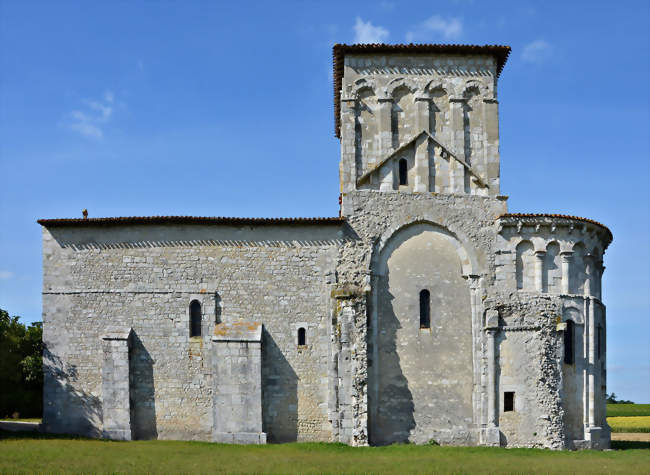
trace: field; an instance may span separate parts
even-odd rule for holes
[[[640,433],[638,432],[650,433],[650,416],[639,416],[635,417],[608,417],[607,420],[611,428],[612,432],[619,433]]]
[[[457,473],[647,473],[650,462],[650,450],[637,450],[642,447],[650,447],[649,443],[637,442],[616,443],[627,450],[570,452],[532,449],[508,449],[477,447],[467,448],[404,445],[376,448],[354,448],[339,444],[301,443],[259,446],[241,446],[194,442],[158,441],[116,442],[37,434],[0,432],[0,472],[134,472],[139,473],[204,472],[208,471],[244,473],[409,473],[421,472]]]
[[[607,417],[621,417],[644,416],[650,416],[650,404],[607,404]]]
[[[0,432],[0,473],[33,472],[106,472],[165,473],[179,472],[282,473],[420,473],[425,472],[448,473],[650,473],[650,405],[618,405],[608,405],[608,422],[616,436],[612,443],[613,451],[585,451],[575,452],[532,449],[509,449],[478,447],[450,447],[399,445],[387,447],[352,448],[341,444],[309,443],[257,446],[224,445],[200,442],[154,441],[118,442],[34,433]]]

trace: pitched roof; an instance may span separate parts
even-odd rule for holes
[[[479,186],[484,187],[488,187],[466,161],[458,157],[456,153],[451,151],[449,147],[443,144],[440,140],[433,136],[427,130],[423,130],[409,139],[396,149],[390,152],[372,168],[365,172],[357,181],[358,186],[368,179],[371,175],[377,171],[388,161],[393,158],[405,149],[410,146],[420,137],[424,135],[427,139],[432,141],[442,148],[447,154],[459,162],[463,167],[467,169]]]
[[[137,217],[132,217],[81,218],[45,219],[38,219],[37,223],[46,227],[77,226],[105,226],[147,224],[210,224],[233,225],[265,225],[286,224],[315,225],[340,224],[346,221],[343,217],[284,218],[256,218],[234,217],[206,217],[184,216],[151,216]]]
[[[420,54],[478,54],[491,55],[497,60],[497,77],[499,76],[506,62],[511,50],[510,46],[496,45],[471,45],[449,44],[414,44],[409,44],[334,44],[333,49],[334,106],[335,120],[335,136],[340,138],[340,93],[342,86],[342,82],[344,66],[344,58],[347,53],[360,54],[397,53]]]

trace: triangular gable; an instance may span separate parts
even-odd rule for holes
[[[438,139],[425,130],[422,130],[421,132],[415,135],[397,148],[389,153],[386,157],[379,161],[376,165],[361,176],[357,181],[357,187],[363,184],[369,179],[371,175],[379,170],[384,164],[393,159],[404,150],[414,144],[418,139],[424,135],[429,140],[440,147],[447,155],[463,165],[464,168],[467,169],[474,178],[476,183],[481,187],[488,188],[488,185],[484,183],[480,177],[465,160],[459,158],[457,154],[451,151],[449,147],[444,144]]]

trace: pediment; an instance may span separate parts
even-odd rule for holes
[[[469,164],[447,145],[437,138],[433,136],[426,130],[422,131],[414,135],[403,143],[397,148],[391,151],[372,168],[363,174],[357,181],[357,187],[367,183],[372,176],[378,174],[383,167],[389,166],[393,166],[392,162],[400,156],[408,149],[415,146],[418,139],[424,138],[441,149],[441,158],[448,160],[453,160],[461,164],[470,174],[474,182],[481,188],[489,188],[488,186],[472,168]]]

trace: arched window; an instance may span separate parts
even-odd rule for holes
[[[420,328],[430,328],[430,293],[427,289],[423,289],[420,293]]]
[[[566,320],[566,328],[564,334],[564,362],[567,364],[574,364],[574,358],[574,322],[570,320]]]
[[[399,160],[399,185],[406,185],[408,184],[407,179],[407,160],[403,158]]]
[[[193,300],[190,304],[190,337],[201,336],[201,326],[202,318],[201,305],[198,300]]]
[[[302,328],[302,327],[298,329],[298,346],[305,346],[306,344],[306,332],[305,328]]]

